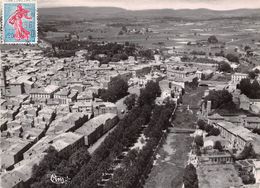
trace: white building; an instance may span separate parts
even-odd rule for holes
[[[253,173],[256,180],[256,183],[260,183],[260,161],[256,161],[252,162],[254,163],[253,169]]]
[[[248,74],[242,73],[235,73],[231,75],[231,79],[232,83],[238,83],[243,79],[244,79],[248,77]]]

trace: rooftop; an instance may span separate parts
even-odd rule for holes
[[[74,132],[81,134],[88,135],[98,128],[100,126],[103,124],[104,125],[108,119],[112,119],[117,116],[116,114],[109,113],[103,114],[93,118],[88,121],[81,127]]]
[[[260,169],[260,161],[255,161],[253,162],[255,167],[258,169]]]
[[[33,90],[29,93],[45,93],[49,94],[54,92],[58,90],[59,88],[59,86],[51,85],[49,85],[44,88],[39,88],[31,89]]]
[[[1,149],[0,151],[4,153],[15,154],[25,147],[26,145],[30,143],[29,141],[20,139],[21,138],[17,138],[13,137],[15,138],[1,138],[1,144],[0,142]]]
[[[237,126],[230,122],[225,121],[221,121],[221,122],[216,123],[221,126],[233,134],[237,136],[238,136],[244,140],[249,142],[252,143],[257,154],[258,153],[259,155],[260,151],[260,144],[259,146],[260,140],[260,135],[255,134],[250,131],[246,128],[242,126]]]
[[[27,159],[28,160],[24,160],[18,165],[15,166],[17,167],[13,170],[1,176],[2,183],[1,184],[2,188],[9,188],[14,186],[20,182],[22,181],[26,182],[28,180],[32,177],[32,170],[34,165],[39,163],[44,157],[47,154],[39,154],[33,158]]]
[[[59,135],[52,140],[52,144],[51,145],[58,151],[60,151],[65,148],[74,143],[83,137],[84,136],[75,133],[69,132],[65,133],[63,133]]]

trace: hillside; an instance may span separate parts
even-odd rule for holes
[[[85,20],[102,19],[121,18],[125,19],[138,18],[178,18],[195,20],[208,19],[230,18],[235,17],[246,17],[250,18],[255,17],[260,18],[260,9],[242,9],[227,11],[218,11],[206,9],[194,9],[196,10],[188,9],[182,9],[178,10],[168,9],[144,10],[133,11],[120,8],[110,7],[61,7],[57,8],[39,8],[40,21],[51,20],[80,20],[87,19]]]

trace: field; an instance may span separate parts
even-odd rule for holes
[[[160,150],[157,155],[158,159],[156,161],[151,173],[148,178],[144,187],[147,188],[181,188],[182,184],[183,171],[188,158],[187,154],[190,150],[190,146],[192,141],[192,138],[188,136],[190,135],[169,133],[167,137],[166,142]]]
[[[260,40],[260,15],[253,10],[250,12],[242,11],[234,13],[224,12],[216,12],[208,10],[198,10],[190,11],[186,10],[180,11],[163,10],[159,11],[146,11],[128,12],[122,9],[104,8],[100,11],[93,9],[85,8],[73,8],[68,16],[62,16],[62,9],[44,9],[39,12],[43,14],[40,18],[40,25],[46,25],[51,24],[58,30],[56,33],[50,32],[45,33],[47,39],[55,41],[60,40],[60,36],[64,36],[68,33],[76,33],[82,39],[88,39],[90,35],[93,41],[99,41],[123,42],[128,41],[139,44],[148,48],[156,48],[173,47],[176,49],[188,51],[193,50],[197,50],[210,51],[214,53],[221,50],[218,48],[207,46],[201,46],[199,50],[197,46],[187,46],[187,42],[192,42],[200,40],[207,40],[209,36],[216,35],[221,43],[226,43],[227,45],[225,50],[233,52],[235,48],[245,44],[252,45],[260,54],[260,50],[255,43]],[[130,31],[119,35],[118,33],[124,25]],[[147,29],[149,32],[140,33],[139,31]],[[70,21],[66,20],[71,17]]]
[[[172,10],[168,9],[158,10],[134,11],[130,11],[118,8],[109,7],[97,8],[82,7],[66,8],[61,8],[39,9],[39,38],[44,39],[50,42],[60,41],[70,34],[79,36],[79,40],[84,40],[116,42],[127,42],[135,43],[146,48],[159,49],[163,50],[168,49],[168,53],[181,52],[202,51],[213,54],[222,50],[226,53],[245,53],[244,48],[247,45],[251,47],[256,55],[250,58],[249,63],[245,63],[241,60],[241,72],[245,72],[255,66],[260,65],[260,17],[259,10],[253,10],[215,11],[205,9],[191,10]],[[210,35],[215,35],[219,42],[218,44],[202,45],[187,45],[188,42],[195,42],[202,41],[206,42]],[[119,34],[124,26],[128,31]]]
[[[233,165],[229,164],[230,165],[224,164],[226,165],[206,165],[200,166],[197,170],[199,181],[200,182],[199,187],[202,188],[220,188],[237,187],[235,186],[240,187],[241,184],[242,186],[242,182],[241,180],[238,176],[236,170],[235,170]]]

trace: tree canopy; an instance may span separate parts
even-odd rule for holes
[[[239,86],[238,84],[238,89],[240,89],[242,94],[244,94],[248,97],[252,99],[260,99],[260,86],[257,80],[255,79],[252,83],[249,78],[246,78],[241,80]]]
[[[207,101],[211,101],[212,105],[212,109],[223,108],[224,108],[224,105],[229,103],[233,103],[232,100],[232,94],[230,94],[227,90],[223,89],[224,90],[213,90],[209,91],[209,93],[204,99],[205,104]]]
[[[231,62],[239,63],[239,57],[231,53],[230,53],[226,55],[226,58]]]
[[[205,130],[205,127],[207,123],[203,120],[201,119],[200,118],[197,122],[197,124],[199,128],[200,129]]]
[[[256,154],[255,152],[252,144],[247,144],[244,148],[242,152],[238,155],[237,159],[239,160],[250,159],[256,158]]]
[[[219,150],[219,151],[223,151],[223,146],[222,146],[220,141],[216,141],[214,144],[213,148]]]
[[[158,82],[151,81],[147,81],[149,82],[147,83],[145,89],[141,89],[140,94],[138,101],[139,105],[149,104],[150,106],[154,101],[155,99],[161,95],[161,90]]]
[[[135,94],[131,94],[131,95],[125,98],[124,103],[126,105],[128,110],[131,110],[132,108],[135,104],[137,99],[137,95]]]
[[[100,89],[98,93],[102,100],[111,102],[115,102],[120,99],[127,95],[128,93],[128,83],[121,78],[119,77],[115,77],[108,86],[108,89]]]
[[[250,71],[248,74],[248,77],[251,79],[255,79],[257,75],[258,74],[254,71]]]
[[[185,167],[184,172],[183,178],[184,188],[198,188],[198,179],[196,169],[192,164],[189,164]]]
[[[204,144],[203,138],[204,137],[200,136],[197,135],[194,139],[195,144],[200,147],[202,147]]]
[[[214,35],[213,35],[208,38],[208,42],[214,44],[214,43],[218,43],[218,40],[216,36]]]
[[[226,72],[230,73],[232,70],[231,66],[226,62],[220,62],[219,65],[218,70],[222,72]]]

